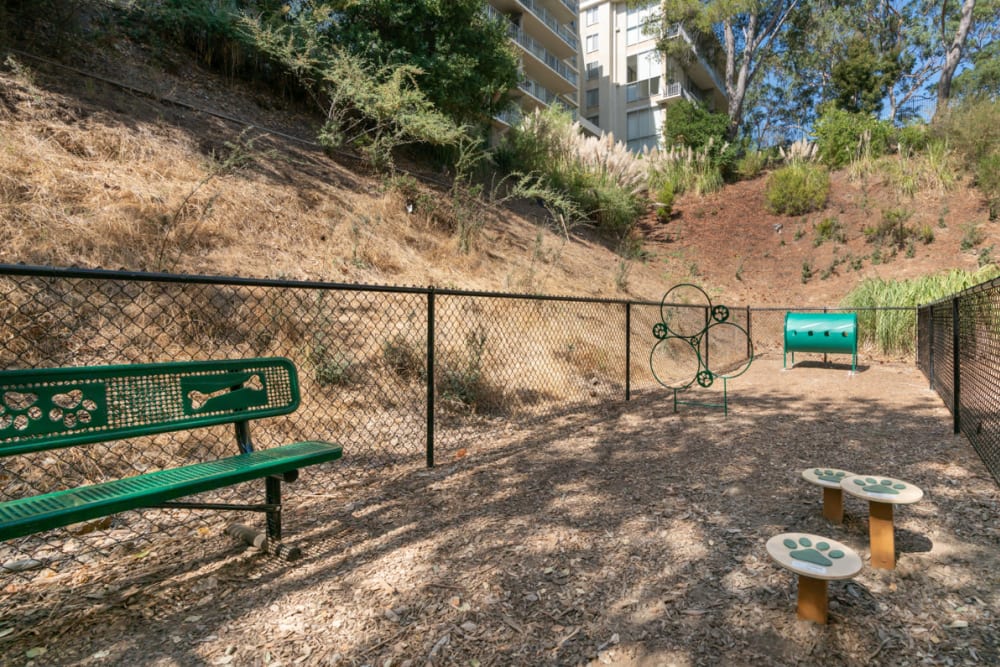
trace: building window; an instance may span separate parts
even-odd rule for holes
[[[656,15],[656,8],[655,3],[650,3],[642,6],[628,8],[627,13],[626,26],[627,30],[626,35],[626,45],[632,45],[653,37],[651,34],[647,34],[646,27]]]
[[[595,107],[599,105],[599,89],[595,88],[595,89],[586,90],[585,95],[585,107]]]
[[[644,52],[630,56],[628,56],[626,66],[626,82],[631,83],[660,76],[661,64],[659,53],[655,50],[649,50]]]
[[[586,10],[585,19],[587,27],[598,23],[598,8],[594,7]]]
[[[599,126],[599,115],[593,115],[595,116],[590,116],[586,118],[587,121],[596,126]]]
[[[602,65],[597,61],[593,61],[586,63],[586,80],[589,81],[599,79],[602,75]]]
[[[639,152],[645,147],[653,148],[659,145],[659,130],[662,123],[661,111],[657,109],[642,109],[627,114],[627,143],[628,149],[634,152]]]
[[[586,49],[587,53],[597,51],[599,47],[599,36],[600,35],[596,34],[586,36]]]
[[[659,54],[655,49],[627,57],[626,68],[626,101],[631,102],[659,94],[661,62]]]

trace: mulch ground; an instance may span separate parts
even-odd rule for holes
[[[675,415],[665,392],[650,392],[627,403],[555,416],[528,429],[495,421],[434,469],[401,469],[368,481],[289,490],[285,529],[305,555],[293,563],[240,546],[225,536],[174,536],[138,558],[99,561],[65,573],[9,585],[0,598],[0,659],[4,664],[239,665],[733,665],[1000,664],[1000,534],[996,521],[1000,490],[966,440],[951,433],[950,415],[913,365],[871,363],[849,376],[849,366],[805,361],[783,372],[780,358],[763,358],[729,385],[729,411],[683,405]],[[865,502],[848,497],[842,526],[821,517],[821,491],[801,480],[801,470],[817,465],[891,476],[917,484],[926,494],[920,503],[896,508],[896,570],[868,568],[868,520]],[[763,549],[767,538],[787,530],[815,533],[843,542],[861,554],[866,566],[853,581],[830,583],[830,622],[823,626],[795,619],[796,577],[775,565]]]

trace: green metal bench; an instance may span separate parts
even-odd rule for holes
[[[339,459],[342,447],[317,441],[301,442],[255,451],[250,437],[249,420],[292,414],[301,403],[295,366],[285,358],[250,359],[0,371],[0,472],[10,456],[230,423],[234,425],[238,455],[156,471],[97,484],[0,502],[0,542],[137,508],[164,507],[266,512],[268,541],[281,539],[281,481],[294,482],[300,468]],[[265,479],[265,503],[253,505],[181,502],[173,500],[259,478]]]

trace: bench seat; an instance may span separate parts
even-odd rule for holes
[[[140,475],[103,483],[8,501],[0,503],[0,541],[11,539],[100,517],[126,510],[152,506],[174,499],[272,475],[277,475],[311,465],[335,460],[341,458],[342,448],[325,442],[306,441],[250,452],[215,460]]]

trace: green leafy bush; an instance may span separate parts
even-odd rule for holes
[[[656,205],[656,209],[657,217],[662,221],[668,221],[672,214],[672,208],[675,196],[672,183],[668,181],[663,183],[658,191]]]
[[[804,163],[796,163],[782,168],[772,173],[768,180],[766,194],[769,209],[775,214],[798,215],[821,209],[825,205],[830,189],[829,173],[821,167]]]
[[[909,155],[925,150],[930,140],[930,135],[928,127],[925,123],[912,123],[899,128],[896,132],[896,141],[898,148],[900,154]]]
[[[824,112],[816,123],[815,132],[818,156],[820,160],[831,168],[839,168],[862,156],[873,158],[883,155],[887,152],[892,131],[891,124],[864,113],[852,113],[831,107]]]

